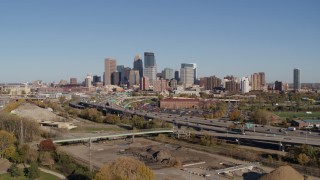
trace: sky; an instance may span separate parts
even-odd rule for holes
[[[76,77],[80,81],[84,80],[87,74],[102,75],[104,70],[104,59],[109,57],[117,59],[117,64],[132,67],[135,54],[143,56],[143,52],[154,52],[159,72],[166,67],[180,70],[180,63],[197,63],[199,77],[216,75],[221,78],[230,75],[241,77],[249,76],[256,72],[266,72],[267,83],[279,80],[293,83],[293,68],[301,68],[301,81],[320,83],[320,0],[184,0],[78,0],[0,0],[0,83],[21,82],[32,82],[37,79],[46,82],[58,82],[62,79],[68,80],[72,77]]]

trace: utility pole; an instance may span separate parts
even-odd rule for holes
[[[91,150],[92,142],[91,138],[89,138],[89,168],[91,173],[92,171],[92,154]]]
[[[20,145],[24,144],[23,143],[23,123],[21,118],[20,123],[21,127],[20,128]]]

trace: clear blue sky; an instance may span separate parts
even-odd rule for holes
[[[135,55],[148,51],[155,52],[156,59],[159,71],[167,66],[177,70],[183,62],[197,63],[200,76],[215,75],[222,78],[226,75],[247,76],[255,72],[265,71],[268,83],[278,80],[292,82],[293,68],[301,68],[301,82],[320,82],[320,0],[171,0],[85,0],[0,0],[0,82],[30,82],[39,79],[49,82],[78,77],[80,81],[84,79],[87,73],[102,75],[105,57],[115,57],[119,63],[131,67]]]

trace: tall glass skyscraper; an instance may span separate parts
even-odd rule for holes
[[[143,76],[143,62],[140,56],[138,55],[136,55],[134,59],[133,68],[133,70],[138,70],[139,72],[140,78],[144,77]]]
[[[149,85],[153,86],[156,81],[157,68],[154,53],[152,52],[145,52],[144,55],[144,70],[143,75],[149,79]]]
[[[300,75],[300,69],[295,68],[293,72],[293,87],[295,91],[298,90],[302,89],[301,88]]]

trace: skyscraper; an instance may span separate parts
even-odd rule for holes
[[[181,68],[188,67],[192,67],[194,72],[193,75],[194,73],[193,79],[194,77],[194,83],[196,83],[197,79],[197,67],[196,63],[182,63],[181,66]]]
[[[174,78],[173,69],[169,68],[165,68],[162,72],[162,77],[165,79],[170,80]]]
[[[90,88],[92,85],[92,79],[93,81],[92,75],[88,74],[86,78],[85,79],[85,87]]]
[[[153,52],[145,52],[144,55],[144,65],[145,67],[149,67],[156,66],[155,57]]]
[[[120,76],[121,78],[120,79],[121,83],[124,83],[124,69],[125,69],[124,65],[118,65],[117,67],[117,71],[120,72]]]
[[[174,74],[175,81],[176,79],[179,83],[180,79],[179,72],[177,69]]]
[[[137,70],[130,70],[129,75],[129,86],[131,87],[135,85],[139,85],[140,79],[139,71]]]
[[[184,88],[191,87],[194,83],[194,71],[193,67],[187,66],[183,66],[185,65],[181,64],[180,74],[180,78],[181,82],[184,87]]]
[[[251,75],[251,90],[257,90],[262,91],[266,90],[266,86],[265,73],[263,72],[258,72],[260,73],[255,73]]]
[[[143,62],[140,56],[141,55],[136,55],[134,59],[133,68],[133,70],[138,70],[140,75],[140,78],[144,77],[143,76]]]
[[[297,91],[301,89],[300,74],[300,69],[295,68],[293,72],[293,87],[295,91]]]
[[[111,74],[114,72],[116,72],[116,59],[108,58],[106,59],[105,60],[105,64],[104,85],[111,85]]]
[[[148,77],[150,86],[151,85],[152,87],[156,81],[157,70],[155,58],[154,53],[150,52],[145,52],[144,55],[144,66],[145,66],[143,71],[143,75],[147,77]]]

